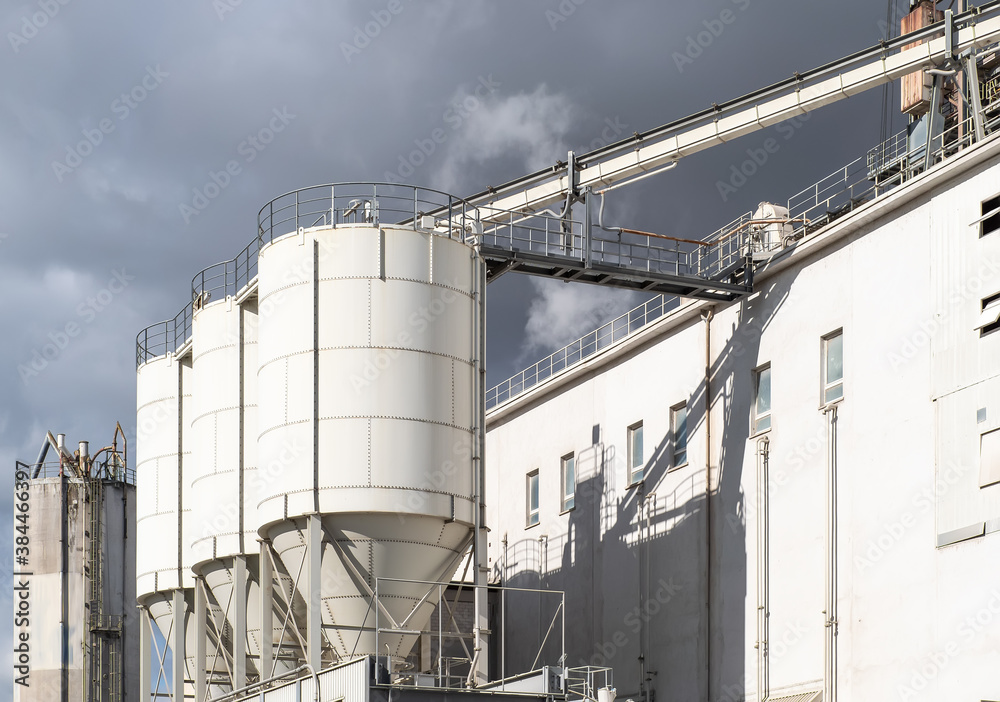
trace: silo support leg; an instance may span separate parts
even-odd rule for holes
[[[261,613],[261,653],[259,665],[259,671],[261,679],[269,678],[273,673],[273,607],[272,603],[273,593],[273,574],[271,561],[267,550],[269,545],[261,540],[260,547],[260,597]]]
[[[151,624],[148,612],[145,608],[139,607],[139,614],[140,644],[140,697],[148,700],[150,690],[152,689],[151,680],[152,643]]]
[[[314,513],[307,516],[307,528],[308,590],[309,596],[307,600],[307,663],[316,671],[320,670],[321,656],[321,564],[322,542],[322,527],[319,514]]]
[[[198,578],[195,583],[195,595],[194,612],[196,631],[195,672],[195,696],[196,702],[205,702],[208,697],[206,680],[207,624],[207,604],[204,580]]]
[[[246,663],[247,657],[247,571],[245,554],[234,556],[234,622],[232,643],[233,647],[233,689],[240,689],[247,685]]]
[[[185,641],[185,614],[186,608],[183,591],[178,588],[173,591],[172,606],[172,639],[171,646],[173,654],[172,661],[172,680],[171,691],[174,702],[183,702],[185,690],[185,664],[186,660]]]

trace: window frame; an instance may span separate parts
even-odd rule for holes
[[[752,370],[751,436],[756,436],[770,431],[773,425],[772,404],[772,388],[771,361],[757,367]],[[768,408],[766,412],[758,413],[758,409],[760,394],[760,380],[764,373],[768,373],[768,393],[767,402]],[[765,421],[767,426],[761,426]]]
[[[985,216],[989,213],[1000,208],[1000,194],[996,194],[981,201],[980,209],[979,230],[979,239],[994,233],[1000,231],[1000,212],[987,217]],[[987,223],[990,223],[990,227],[987,231]]]
[[[979,333],[980,338],[986,337],[1000,330],[1000,318],[987,324],[981,324],[983,316],[988,308],[992,306],[995,310],[1000,301],[1000,291],[980,299],[980,325],[976,328]]]
[[[676,469],[688,464],[688,442],[689,436],[687,418],[688,420],[687,402],[685,401],[670,407],[670,426],[672,446],[672,469]],[[683,446],[682,450],[678,448],[678,442],[677,417],[682,410],[684,418]],[[678,460],[679,454],[683,454],[682,459]]]
[[[575,509],[575,500],[577,480],[576,465],[576,459],[574,451],[560,457],[560,513],[565,513]],[[567,494],[567,479],[566,470],[568,464],[572,464],[572,484],[573,490],[571,494]]]
[[[821,336],[821,360],[820,407],[826,407],[843,400],[845,396],[844,361],[845,349],[843,327]],[[840,358],[841,372],[838,380],[830,382],[827,375],[828,371],[830,342],[839,337],[841,343]],[[839,396],[828,399],[830,391],[839,388]]]
[[[627,463],[629,480],[628,485],[632,486],[642,482],[645,477],[644,445],[642,444],[643,438],[643,422],[641,420],[627,427]],[[633,464],[634,456],[634,442],[637,435],[640,443],[640,453],[639,460],[637,465]]]
[[[540,525],[540,479],[539,470],[536,468],[526,474],[526,516],[525,529]],[[532,481],[535,480],[535,489],[536,503],[532,509]]]

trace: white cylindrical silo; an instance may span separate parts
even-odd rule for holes
[[[185,474],[193,465],[191,431],[193,372],[189,355],[167,353],[142,363],[137,372],[137,429],[136,466],[137,498],[137,600],[147,610],[165,640],[171,643],[177,626],[184,626],[185,678],[189,687],[195,679],[195,654],[199,635],[191,616],[194,598],[189,514],[190,508],[186,501]],[[186,611],[175,613],[175,592],[179,592]],[[216,680],[224,671],[219,664],[209,677]],[[225,692],[226,687],[212,686],[213,695]]]
[[[375,651],[374,612],[369,595],[377,577],[433,581],[448,580],[471,539],[474,521],[473,452],[476,431],[475,362],[480,350],[474,283],[479,260],[475,249],[460,239],[408,226],[339,225],[298,231],[263,245],[259,259],[259,365],[258,516],[261,535],[270,540],[286,569],[293,576],[303,570],[308,515],[319,513],[323,541],[319,600],[327,660],[387,652],[405,658],[416,638],[382,636]],[[382,603],[386,614],[402,622],[427,587],[395,584]],[[406,624],[412,629],[425,625],[432,605],[426,604]],[[316,602],[300,577],[299,596]]]
[[[198,459],[188,473],[192,556],[194,571],[203,578],[215,604],[223,610],[230,629],[237,632],[237,609],[244,611],[246,639],[241,645],[248,656],[247,672],[251,678],[259,675],[262,638],[259,577],[259,551],[256,511],[257,496],[253,489],[257,450],[257,307],[255,297],[237,303],[231,296],[209,303],[194,313],[192,333],[194,377],[197,388],[192,426]],[[280,654],[281,612],[276,610],[272,618],[279,625],[271,634],[273,651],[279,654],[279,664],[269,666],[264,677],[292,669],[294,663]],[[243,559],[249,576],[242,590],[234,587],[237,581],[236,558]],[[285,637],[285,649],[292,644],[290,631]]]

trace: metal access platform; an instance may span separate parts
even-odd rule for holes
[[[506,211],[490,206],[477,206],[466,200],[430,189],[390,183],[339,183],[308,188],[281,195],[262,209],[258,220],[260,244],[275,236],[302,228],[358,223],[415,226],[477,243],[487,264],[487,281],[510,271],[655,293],[720,300],[731,300],[750,291],[748,242],[752,233],[749,226],[737,232],[720,232],[713,240],[699,241],[616,227],[601,227],[595,220],[596,194],[583,195],[559,213],[546,209],[538,212]]]

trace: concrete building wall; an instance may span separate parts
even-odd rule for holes
[[[620,344],[494,410],[488,415],[487,464],[491,563],[507,585],[532,584],[566,590],[569,663],[613,665],[620,697],[638,695],[644,677],[657,694],[679,699],[755,699],[758,681],[758,606],[766,607],[770,697],[823,688],[827,623],[827,496],[831,412],[822,410],[822,338],[840,329],[843,335],[844,399],[836,404],[836,646],[836,679],[843,698],[983,699],[1000,697],[1000,577],[993,565],[1000,556],[1000,484],[981,486],[980,435],[1000,426],[998,374],[1000,333],[981,337],[975,326],[984,296],[1000,290],[1000,234],[979,238],[980,201],[1000,193],[999,147],[988,143],[806,239],[758,275],[753,296],[713,308],[707,390],[704,303],[688,303]],[[754,370],[770,363],[771,429],[753,432]],[[645,481],[628,486],[626,429],[640,420],[644,427]],[[669,409],[684,400],[688,407],[688,464],[674,468]],[[574,510],[560,515],[560,458],[572,451],[578,456],[578,497]],[[526,474],[539,470],[540,524],[526,527]],[[508,618],[509,639],[531,643],[538,623]],[[706,505],[706,397],[710,398],[711,501]],[[759,566],[758,525],[766,509],[768,560]],[[762,496],[756,478],[766,438],[769,482]],[[758,602],[758,574],[769,575],[766,602]]]

